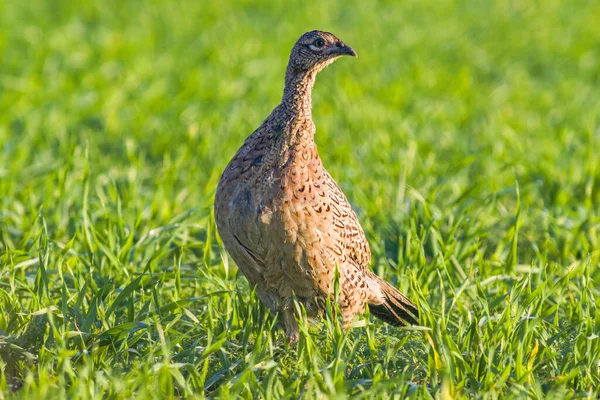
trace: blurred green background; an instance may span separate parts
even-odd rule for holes
[[[600,329],[597,314],[600,244],[600,2],[593,1],[434,1],[374,2],[226,1],[90,1],[0,2],[0,349],[3,392],[17,395],[94,397],[239,395],[245,397],[317,397],[327,395],[432,397],[479,395],[497,397],[589,395],[599,387]],[[288,53],[300,34],[312,29],[329,30],[357,50],[359,59],[342,59],[318,75],[313,95],[313,112],[321,158],[357,211],[373,250],[373,269],[396,284],[420,305],[427,331],[403,332],[374,322],[341,336],[329,323],[314,325],[297,350],[285,346],[280,333],[219,245],[211,215],[212,197],[221,172],[242,142],[280,102]]]

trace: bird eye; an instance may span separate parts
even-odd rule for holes
[[[314,42],[314,45],[319,48],[322,48],[325,44],[324,40],[320,38],[318,39]]]

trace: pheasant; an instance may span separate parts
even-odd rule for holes
[[[345,330],[349,327],[355,314],[364,312],[367,303],[373,315],[393,325],[418,324],[417,307],[395,288],[368,269],[371,258],[370,248],[356,215],[341,189],[323,166],[314,140],[315,128],[311,113],[311,93],[317,73],[341,56],[357,56],[354,50],[331,33],[320,31],[311,31],[301,36],[292,49],[286,72],[282,101],[247,139],[224,170],[218,185],[215,198],[215,221],[224,246],[265,305],[274,312],[279,312],[287,339],[292,344],[299,339],[299,330],[295,315],[294,299],[302,303],[309,317],[315,317],[324,311],[327,298],[334,298],[334,282],[337,268],[339,287],[338,302]]]

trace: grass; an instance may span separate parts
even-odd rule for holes
[[[65,1],[3,2],[0,12],[0,398],[260,397],[453,398],[597,398],[600,385],[600,269],[600,24],[600,4],[593,1],[422,1],[363,3],[282,1],[123,2],[93,0],[80,5]],[[241,142],[279,102],[288,51],[301,32],[316,28],[333,31],[359,52],[359,60],[342,59],[319,75],[313,97],[318,142],[323,160],[356,209],[373,251],[372,269],[395,284],[420,306],[423,330],[400,330],[364,317],[348,334],[341,333],[331,312],[322,324],[303,325],[298,348],[288,347],[274,317],[266,312],[221,246],[212,218],[212,199],[220,173]]]

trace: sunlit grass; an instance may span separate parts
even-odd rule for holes
[[[600,384],[600,328],[597,305],[600,300],[600,46],[600,4],[590,1],[506,2],[411,1],[352,4],[290,1],[236,2],[190,2],[6,2],[0,10],[0,397],[40,398],[68,397],[95,398],[239,396],[246,398],[352,396],[368,399],[393,397],[597,397]],[[212,199],[221,171],[242,142],[280,100],[287,54],[300,33],[316,28],[332,31],[358,51],[358,60],[342,59],[319,75],[313,97],[318,146],[325,164],[354,205],[372,247],[374,271],[390,280],[420,306],[423,329],[401,330],[364,317],[348,334],[340,331],[331,312],[322,324],[302,324],[298,347],[288,347],[275,319],[261,305],[219,243],[212,215]]]

